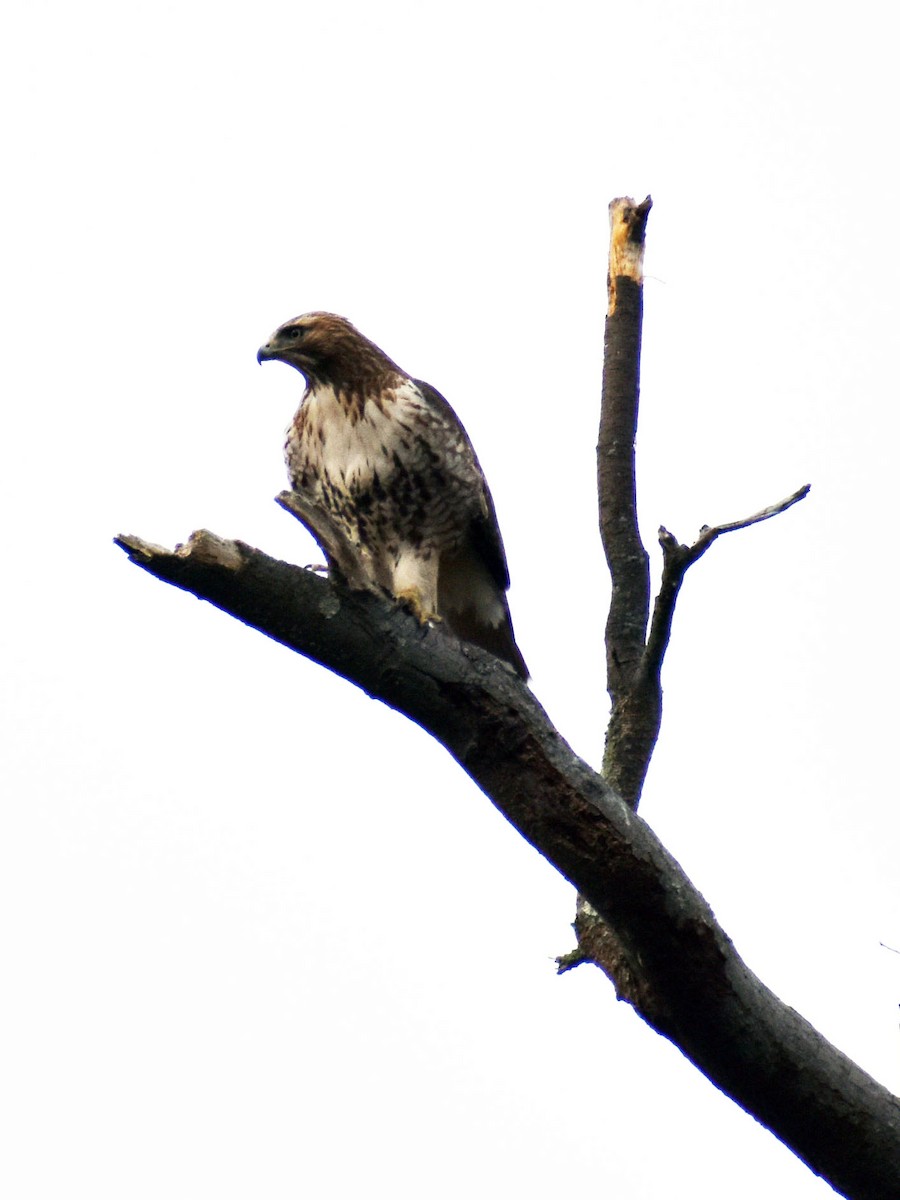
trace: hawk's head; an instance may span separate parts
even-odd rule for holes
[[[330,385],[338,389],[363,390],[382,381],[385,376],[401,374],[396,365],[373,343],[361,334],[348,320],[335,314],[316,312],[295,318],[282,324],[258,351],[257,361],[278,360],[293,366],[304,375],[310,385]]]

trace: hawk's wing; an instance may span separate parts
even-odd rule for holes
[[[471,442],[461,422],[443,396],[427,383],[415,380],[417,386],[444,426],[461,440],[469,459],[474,494],[465,543],[457,551],[442,558],[439,577],[440,610],[451,628],[463,639],[480,646],[508,662],[523,680],[528,678],[528,670],[516,643],[506,595],[510,582],[506,557],[492,497]]]
[[[505,592],[511,584],[506,557],[493,500],[475,451],[463,425],[447,400],[431,384],[418,380],[412,380],[426,399],[441,415],[444,420],[458,431],[468,447],[479,480],[481,505],[471,521],[470,536],[473,551],[477,553],[498,588]]]

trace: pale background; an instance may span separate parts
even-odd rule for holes
[[[299,526],[271,500],[284,485],[281,440],[303,384],[286,366],[257,367],[255,349],[283,319],[313,308],[340,311],[453,403],[475,442],[495,496],[513,576],[512,609],[536,693],[577,751],[598,764],[606,703],[600,666],[608,588],[596,530],[594,483],[609,199],[651,192],[640,446],[640,519],[658,569],[657,525],[690,540],[700,525],[742,517],[812,481],[811,497],[786,516],[719,542],[687,579],[665,676],[666,719],[641,810],[705,895],[750,965],[782,997],[887,1086],[900,1087],[900,958],[879,943],[900,947],[896,786],[897,62],[890,6],[880,3],[279,3],[31,3],[7,14],[2,44],[4,537],[0,1005],[1,1191],[9,1198],[457,1197],[823,1198],[832,1191],[635,1017],[596,970],[555,977],[553,958],[572,946],[573,893],[424,734],[351,687],[208,607],[141,574],[111,543],[120,530],[172,546],[201,525],[302,564],[319,557]]]

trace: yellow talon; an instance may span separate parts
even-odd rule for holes
[[[420,590],[414,587],[401,590],[396,593],[396,598],[399,602],[404,604],[409,608],[420,624],[424,625],[430,622],[438,622],[442,619],[437,613],[428,611],[425,606]]]

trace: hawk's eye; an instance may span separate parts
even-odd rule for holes
[[[283,335],[286,340],[293,341],[299,340],[303,333],[302,327],[297,326],[293,326],[284,331]]]

